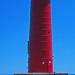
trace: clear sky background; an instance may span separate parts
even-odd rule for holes
[[[27,52],[28,48],[27,44],[29,34],[30,16],[30,0],[0,0],[0,74],[4,74],[2,73],[8,74],[12,74],[18,72],[26,72],[28,71],[27,66],[27,59],[28,55]],[[54,71],[57,72],[62,72],[75,73],[75,0],[52,0],[52,31],[53,37],[52,35],[53,41],[53,47],[54,63]]]

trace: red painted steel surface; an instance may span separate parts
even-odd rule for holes
[[[51,11],[50,0],[31,0],[31,10],[30,25],[30,30],[29,45],[29,72],[46,72],[53,73],[53,69],[52,54],[52,40],[51,25]]]

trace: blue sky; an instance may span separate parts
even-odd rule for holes
[[[29,33],[29,29],[30,21],[29,23],[30,15],[30,0],[0,0],[0,74],[4,74],[2,73],[8,74],[12,74],[17,72],[19,73],[23,72],[27,72],[27,56],[28,58],[27,51],[27,44]],[[52,0],[52,35],[53,47],[54,63],[54,71],[57,72],[62,72],[75,73],[75,0]]]

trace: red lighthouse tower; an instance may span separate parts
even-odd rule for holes
[[[30,25],[30,30],[29,45],[29,66],[28,64],[29,68],[28,66],[29,73],[38,72],[49,73],[53,73],[53,68],[52,53],[52,40],[51,25],[51,9],[50,0],[31,0],[31,10]]]
[[[29,60],[28,65],[28,72],[30,73],[24,73],[14,74],[17,75],[69,75],[66,73],[56,73],[54,72],[53,74],[53,67],[52,52],[52,40],[51,25],[51,7],[50,0],[31,0],[31,11],[30,15],[31,13],[30,20],[30,33],[28,47],[28,51],[29,55],[28,60]]]

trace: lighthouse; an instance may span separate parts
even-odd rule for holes
[[[31,0],[31,6],[30,10],[31,8],[30,15],[30,26],[29,39],[28,56],[29,54],[28,61],[28,72],[31,73],[53,73],[53,66],[52,51],[52,37],[51,22],[51,4],[50,0]]]
[[[52,56],[53,58],[52,47],[52,34],[51,19],[51,4],[50,0],[31,0],[31,4],[30,11],[31,9],[30,14],[30,29],[29,34],[28,49],[28,73],[23,73],[13,74],[16,75],[68,75],[68,73],[57,73],[53,72],[53,60]]]

